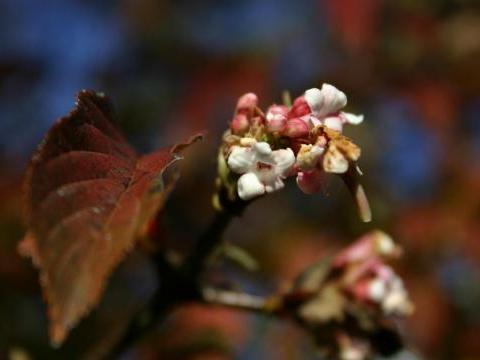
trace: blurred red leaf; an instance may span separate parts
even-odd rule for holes
[[[63,342],[70,329],[98,303],[109,275],[135,243],[135,239],[145,232],[148,222],[161,207],[174,181],[165,186],[161,176],[164,170],[179,157],[175,154],[200,136],[193,137],[188,143],[161,149],[148,155],[138,156],[113,125],[112,107],[105,95],[83,90],[78,95],[76,106],[69,115],[59,120],[51,129],[32,158],[25,182],[27,213],[29,231],[19,246],[21,252],[29,256],[40,270],[40,278],[44,293],[49,306],[50,334],[53,343],[57,345]]]

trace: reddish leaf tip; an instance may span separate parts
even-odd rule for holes
[[[173,154],[178,154],[195,143],[199,141],[203,140],[207,133],[206,131],[202,131],[195,134],[189,138],[186,142],[174,145],[171,150],[172,155]]]

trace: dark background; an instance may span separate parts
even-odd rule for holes
[[[118,1],[0,0],[0,349],[10,359],[75,358],[103,348],[150,294],[155,282],[146,259],[135,253],[115,274],[101,308],[74,332],[63,350],[52,351],[47,344],[45,311],[32,265],[16,254],[15,247],[24,232],[21,213],[21,179],[29,156],[52,122],[72,109],[75,93],[84,87],[106,92],[115,102],[121,128],[137,149],[144,152],[185,138],[198,129],[210,130],[204,145],[196,146],[184,164],[184,176],[166,208],[164,223],[169,226],[170,246],[186,250],[212,213],[209,204],[215,170],[215,154],[238,97],[249,90],[258,93],[263,108],[279,99],[286,88],[296,97],[306,89],[329,82],[348,93],[350,111],[365,114],[365,123],[345,130],[364,149],[361,164],[374,216],[372,224],[361,224],[341,182],[333,178],[322,195],[306,197],[292,183],[286,190],[256,202],[226,235],[228,239],[247,248],[262,263],[258,274],[247,274],[231,264],[219,264],[211,279],[218,282],[233,279],[243,290],[264,295],[282,287],[307,264],[376,227],[389,232],[405,249],[405,257],[396,264],[417,307],[414,316],[400,326],[410,347],[429,359],[480,359],[480,171],[480,3],[475,0],[298,0],[186,1],[122,0]],[[226,310],[213,310],[194,305],[182,308],[153,334],[126,355],[126,359],[174,358],[203,359],[311,359],[316,352],[305,334],[292,325]]]

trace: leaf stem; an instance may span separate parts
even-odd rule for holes
[[[359,177],[361,176],[361,172],[355,164],[351,164],[346,174],[342,174],[342,178],[349,190],[357,206],[357,210],[362,221],[365,222],[370,222],[372,219],[372,215],[369,203],[363,187],[360,182]]]

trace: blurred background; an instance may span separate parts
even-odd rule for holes
[[[415,315],[400,325],[409,347],[426,359],[480,359],[480,69],[480,2],[476,0],[221,0],[121,0],[117,1],[65,0],[0,0],[0,358],[18,359],[93,358],[116,337],[130,317],[149,297],[157,283],[147,258],[136,252],[115,272],[101,306],[72,333],[64,348],[55,351],[48,346],[46,316],[36,273],[29,261],[19,257],[15,249],[25,230],[22,220],[21,181],[29,156],[53,122],[72,108],[76,91],[87,87],[107,93],[116,105],[120,127],[140,152],[185,139],[196,130],[209,129],[208,139],[190,152],[183,166],[184,174],[164,213],[165,245],[185,252],[214,213],[209,205],[215,173],[215,153],[239,95],[251,91],[259,95],[262,108],[280,100],[283,89],[298,97],[305,89],[330,82],[348,94],[348,111],[365,114],[365,123],[345,130],[364,149],[360,165],[365,173],[364,183],[373,209],[374,222],[362,225],[343,184],[333,177],[321,195],[306,197],[294,186],[256,202],[228,230],[227,239],[244,247],[259,260],[260,269],[252,275],[229,262],[218,262],[210,274],[211,281],[220,284],[232,280],[239,289],[264,296],[282,288],[310,263],[348,243],[372,228],[382,228],[406,249],[404,258],[394,265],[403,276],[416,306]],[[239,312],[193,305],[182,307],[146,339],[123,355],[125,359],[315,359],[316,351],[307,336],[294,325]]]

